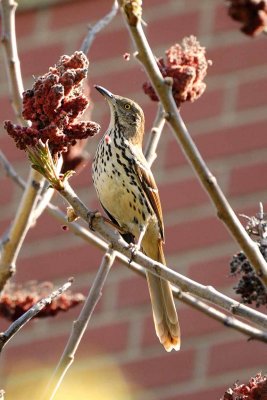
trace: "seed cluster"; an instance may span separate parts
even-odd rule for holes
[[[173,81],[172,90],[173,96],[177,106],[179,108],[183,102],[188,101],[192,102],[199,98],[203,93],[205,91],[206,85],[203,81],[207,73],[208,65],[211,65],[211,61],[206,59],[205,48],[201,46],[194,36],[183,38],[182,45],[176,44],[171,47],[165,52],[166,56],[166,60],[159,58],[157,63],[163,77],[171,77]],[[150,82],[143,83],[143,91],[154,101],[160,101]]]
[[[85,55],[81,52],[76,52],[71,56],[63,55],[57,64],[49,69],[49,72],[37,78],[32,89],[28,90],[23,93],[23,110],[22,115],[25,120],[31,121],[31,127],[25,127],[13,124],[11,121],[5,121],[5,128],[10,136],[14,139],[18,148],[26,150],[28,146],[35,147],[40,138],[44,143],[48,140],[50,149],[53,154],[61,152],[66,152],[70,146],[74,146],[79,139],[84,139],[99,132],[100,127],[97,123],[90,121],[79,121],[81,117],[88,105],[88,99],[82,92],[82,82],[87,75],[88,65],[88,61]]]

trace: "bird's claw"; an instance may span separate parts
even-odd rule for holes
[[[130,249],[131,254],[129,262],[130,265],[132,261],[133,261],[134,257],[140,249],[140,248],[137,244],[133,243],[130,243],[128,246],[129,251]]]
[[[88,212],[87,216],[88,224],[90,230],[94,231],[93,224],[93,220],[97,217],[101,215],[98,210],[94,210],[96,211],[92,211]]]

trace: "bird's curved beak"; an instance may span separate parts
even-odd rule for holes
[[[113,104],[115,104],[116,100],[113,94],[109,91],[101,86],[97,85],[94,85],[94,86],[107,100],[109,102]]]

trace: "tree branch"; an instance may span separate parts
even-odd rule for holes
[[[64,377],[74,360],[74,357],[81,340],[97,303],[100,299],[102,294],[102,290],[108,274],[115,260],[115,252],[110,249],[104,255],[100,266],[90,290],[86,301],[77,320],[74,321],[72,331],[67,344],[62,355],[58,365],[44,395],[43,400],[47,399],[52,400],[54,397]]]
[[[174,271],[166,266],[147,257],[142,252],[138,251],[134,257],[134,261],[141,265],[150,272],[168,281],[183,291],[189,292],[226,310],[233,314],[249,320],[262,327],[267,328],[267,316],[240,303],[226,296],[210,286],[206,286],[196,282]],[[131,259],[132,255],[128,245],[123,239],[118,232],[113,230],[110,224],[107,224],[104,218],[98,213],[91,213],[84,204],[78,197],[66,181],[63,189],[59,191],[60,195],[65,198],[74,209],[76,214],[90,225],[89,226],[111,244],[113,249],[121,253]]]
[[[161,135],[163,129],[165,124],[165,114],[162,106],[159,102],[158,109],[155,120],[153,124],[144,154],[150,167],[151,167],[157,156],[157,148]]]
[[[96,35],[110,23],[117,13],[118,9],[118,5],[117,0],[115,0],[113,5],[111,11],[93,25],[93,26],[89,25],[88,30],[88,32],[81,46],[80,50],[86,55],[89,51],[93,41]]]
[[[3,46],[5,63],[6,63],[6,69],[8,77],[9,86],[11,102],[16,116],[18,120],[21,124],[25,125],[25,122],[22,117],[22,100],[23,84],[20,67],[20,63],[18,55],[16,38],[15,23],[15,12],[17,7],[17,3],[13,0],[2,0],[0,4],[1,8],[2,32],[1,41]]]
[[[0,354],[4,347],[21,328],[34,317],[44,308],[69,288],[72,284],[72,280],[70,280],[58,289],[54,291],[47,297],[39,301],[26,312],[22,316],[12,323],[6,331],[0,334]]]
[[[244,252],[260,278],[267,286],[267,264],[256,243],[249,236],[235,214],[223,193],[215,178],[211,173],[193,141],[183,121],[172,96],[172,90],[169,80],[163,78],[161,74],[154,56],[152,52],[142,28],[140,16],[132,13],[128,9],[126,14],[125,0],[118,0],[119,4],[121,8],[125,21],[137,50],[136,56],[144,67],[148,76],[151,81],[168,117],[167,120],[171,127],[177,139],[193,168],[197,176],[209,195],[211,200],[216,208],[218,217],[222,220],[230,232]],[[142,11],[139,5],[138,14]]]
[[[174,297],[187,304],[204,313],[210,317],[215,319],[226,326],[245,334],[254,339],[264,341],[265,343],[266,333],[255,328],[250,325],[244,323],[233,317],[226,315],[196,298],[191,294],[182,292],[178,289],[173,287],[173,291]],[[108,244],[93,233],[89,231],[75,222],[68,222],[65,214],[57,207],[50,203],[48,205],[48,212],[63,224],[67,224],[72,232],[87,242],[96,246],[105,251],[109,250]],[[146,276],[145,269],[134,261],[130,264],[128,257],[118,252],[116,256],[124,265],[145,278]],[[5,163],[3,164],[9,176],[23,189],[26,184],[17,174],[6,158],[4,156]],[[0,151],[0,162],[3,161],[3,156]],[[251,314],[255,311],[249,308],[248,308]],[[250,317],[246,319],[250,320]]]
[[[27,232],[31,225],[31,218],[36,206],[38,195],[45,180],[38,172],[31,169],[29,175],[27,185],[8,235],[4,237],[1,243],[0,281],[0,292],[7,281],[14,273],[16,260]],[[13,107],[18,120],[22,125],[26,124],[22,117],[22,99],[23,85],[17,48],[15,25],[15,12],[17,4],[14,0],[3,0],[0,2],[2,18],[2,44],[3,44],[6,67]]]

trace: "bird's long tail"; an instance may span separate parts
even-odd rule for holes
[[[173,349],[178,350],[180,349],[180,328],[171,288],[170,283],[148,272],[147,274],[147,278],[152,307],[154,321],[156,333],[160,341],[168,352]],[[162,242],[159,238],[157,247],[150,242],[143,248],[144,252],[151,258],[164,264],[166,264],[163,250]]]

